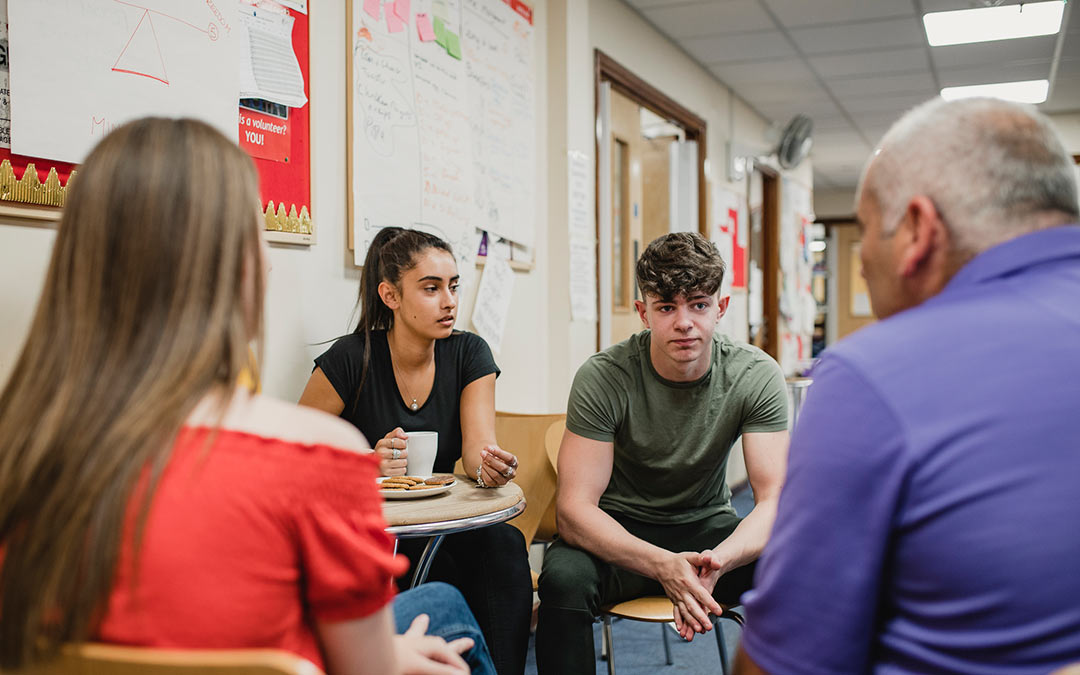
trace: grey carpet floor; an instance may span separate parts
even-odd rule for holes
[[[628,620],[616,620],[613,624],[614,664],[619,675],[659,675],[720,673],[720,662],[717,642],[713,633],[696,636],[692,642],[684,642],[670,627]],[[729,664],[733,663],[740,630],[732,621],[721,621]],[[753,494],[746,488],[733,496],[733,504],[738,514],[745,515],[753,506]],[[606,675],[608,666],[606,662],[600,659],[600,624],[595,624],[593,631],[594,643],[597,656],[595,672],[599,675]],[[525,675],[537,675],[534,642],[531,638]],[[665,660],[661,630],[667,630],[673,663],[669,666],[665,664]]]

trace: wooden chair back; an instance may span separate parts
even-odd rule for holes
[[[95,643],[65,646],[57,659],[20,670],[17,675],[190,675],[322,675],[323,671],[309,661],[289,652],[267,649],[219,650],[164,649],[120,646]]]
[[[545,434],[544,444],[548,463],[553,473],[557,476],[557,462],[558,454],[565,428],[565,416],[560,416],[560,419],[550,425]],[[557,532],[555,501],[553,497],[550,505],[545,511],[538,527],[534,535],[534,539],[542,541],[551,541]]]
[[[555,472],[548,459],[546,444],[547,433],[553,424],[562,425],[565,414],[523,414],[496,412],[495,431],[500,447],[518,456],[519,466],[515,481],[523,490],[527,503],[525,513],[508,522],[523,532],[527,545],[531,545],[545,519],[545,515],[551,510],[550,521],[554,521],[554,503],[557,480]]]

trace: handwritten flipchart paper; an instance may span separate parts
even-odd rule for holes
[[[353,131],[352,185],[355,264],[362,264],[371,240],[382,227],[393,226],[416,227],[446,239],[453,246],[461,266],[469,259],[467,248],[474,237],[473,185],[471,165],[471,131],[468,123],[464,63],[450,57],[436,42],[421,42],[415,30],[390,33],[385,21],[375,21],[365,12],[353,11],[352,127]],[[456,26],[460,19],[460,4],[446,1],[449,21]],[[430,11],[430,2],[414,0],[411,9],[422,14]],[[355,37],[365,27],[371,39]]]
[[[513,272],[506,258],[497,255],[488,257],[482,274],[472,315],[472,322],[479,335],[485,339],[494,352],[501,352],[501,343],[510,306],[514,282]]]
[[[235,142],[238,136],[237,107],[239,96],[239,48],[236,0],[131,0],[123,3],[112,0],[8,0],[10,33],[12,148],[12,152],[76,163],[82,162],[90,149],[110,130],[126,122],[143,116],[194,117],[210,123]]]
[[[377,20],[363,10],[360,0],[353,1],[351,34],[352,54],[352,192],[355,262],[361,265],[370,241],[382,226],[413,226],[443,237],[461,254],[471,245],[476,228],[527,245],[533,244],[535,215],[535,106],[532,26],[501,0],[412,0],[409,4],[417,28],[390,33],[384,16]],[[448,52],[449,35],[460,36],[460,61]],[[399,3],[383,4],[381,14],[394,11]]]

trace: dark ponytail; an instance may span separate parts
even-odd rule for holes
[[[385,227],[378,232],[369,246],[364,263],[361,277],[358,302],[362,308],[358,323],[352,334],[364,334],[364,355],[360,383],[357,393],[357,399],[365,381],[370,361],[370,335],[373,330],[390,330],[393,326],[393,312],[382,300],[378,292],[379,283],[386,281],[397,286],[403,274],[414,267],[420,254],[430,248],[443,250],[453,255],[452,247],[441,238],[416,230],[394,227]]]

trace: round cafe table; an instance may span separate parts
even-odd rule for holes
[[[385,530],[397,538],[429,537],[415,570],[410,588],[424,583],[438,549],[446,535],[481,528],[510,520],[526,510],[526,501],[520,487],[512,482],[498,488],[482,488],[466,476],[456,473],[457,483],[446,492],[430,497],[397,500],[385,499],[383,503],[383,514],[388,526]]]

